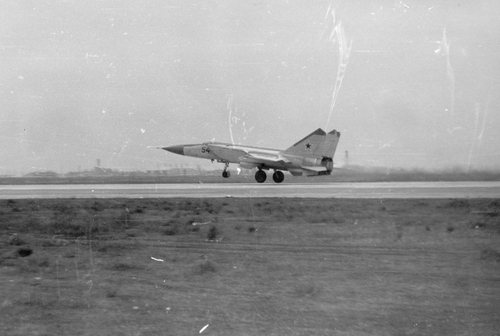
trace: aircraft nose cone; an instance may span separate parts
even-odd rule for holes
[[[163,149],[170,152],[181,155],[184,155],[184,145],[176,145],[174,146],[164,147]]]

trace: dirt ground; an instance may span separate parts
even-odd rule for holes
[[[126,199],[12,200],[0,201],[0,335],[375,335],[500,335],[500,199],[464,200],[244,199]]]

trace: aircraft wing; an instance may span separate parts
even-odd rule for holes
[[[246,155],[239,157],[240,162],[249,163],[258,165],[261,164],[273,166],[276,165],[282,165],[286,164],[290,162],[289,160],[278,155],[262,153],[247,152]]]

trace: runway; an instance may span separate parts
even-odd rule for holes
[[[125,184],[67,185],[0,185],[0,199],[32,199],[43,198],[47,199],[66,198],[189,198],[258,197],[300,198],[414,198],[500,198],[500,182],[395,182],[373,183],[332,183],[282,184],[232,183],[216,184]]]

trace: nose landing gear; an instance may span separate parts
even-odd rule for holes
[[[227,171],[228,167],[229,167],[229,163],[226,162],[225,165],[224,171],[222,173],[223,178],[229,178],[231,174],[229,173],[231,172]]]

